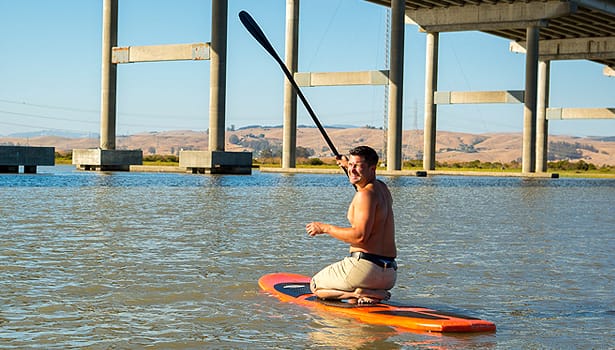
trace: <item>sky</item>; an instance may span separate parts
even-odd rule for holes
[[[46,131],[93,135],[100,133],[100,111],[102,0],[0,0],[0,135]],[[118,66],[117,105],[117,135],[174,130],[207,131],[209,123],[209,61],[175,61],[123,64]],[[248,11],[258,23],[280,55],[284,54],[285,0],[229,0],[228,21],[226,126],[238,128],[253,125],[281,125],[283,120],[283,83],[285,78],[279,67],[242,26],[237,15],[242,10]],[[299,72],[357,71],[386,69],[386,8],[361,0],[302,0],[300,7],[299,50]],[[524,90],[525,55],[510,52],[508,40],[479,32],[460,32],[440,34],[438,91],[457,91]],[[129,46],[209,42],[211,35],[211,0],[119,0],[118,46]],[[385,90],[383,86],[303,87],[304,94],[323,125],[385,126]],[[603,66],[591,61],[552,61],[550,107],[615,107],[615,78],[602,75]],[[519,104],[481,104],[471,105],[438,106],[437,130],[473,133],[523,132],[523,106]],[[403,130],[423,129],[425,50],[425,36],[415,25],[405,25]],[[553,135],[590,136],[615,136],[615,120],[567,120],[549,122],[549,133]],[[302,105],[298,105],[298,125],[314,125]]]

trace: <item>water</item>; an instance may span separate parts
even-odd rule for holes
[[[308,238],[303,226],[314,219],[342,225],[353,191],[342,175],[292,175],[256,173],[251,176],[217,176],[178,174],[77,172],[71,166],[41,167],[38,174],[0,175],[0,321],[0,349],[46,348],[86,348],[90,349],[129,348],[246,348],[325,349],[350,348],[407,349],[542,349],[565,348],[604,349],[615,348],[615,233],[615,180],[593,179],[545,179],[443,177],[419,178],[383,178],[390,186],[395,202],[400,268],[397,286],[392,290],[394,301],[454,311],[491,320],[499,326],[496,334],[460,335],[399,332],[390,327],[364,325],[352,319],[329,315],[279,301],[259,291],[256,281],[264,273],[284,271],[311,274],[345,254],[347,247],[327,236]]]

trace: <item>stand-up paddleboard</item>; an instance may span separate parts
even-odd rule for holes
[[[443,312],[421,307],[411,306],[401,306],[386,302],[370,305],[358,305],[336,300],[323,300],[318,298],[311,292],[309,287],[310,277],[291,273],[273,273],[265,275],[259,279],[259,284],[262,289],[284,301],[347,315],[354,317],[366,323],[390,326],[401,329],[440,332],[492,332],[497,329],[494,323],[476,318]]]

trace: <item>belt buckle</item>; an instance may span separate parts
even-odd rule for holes
[[[397,270],[397,265],[395,261],[387,262],[389,261],[380,260],[381,264],[382,262],[383,269],[392,268],[395,270]]]

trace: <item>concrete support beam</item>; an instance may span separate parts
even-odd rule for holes
[[[612,2],[614,1],[608,0],[577,0],[577,2],[581,5],[585,7],[588,7],[595,10],[610,13],[615,13],[615,3]]]
[[[0,165],[0,173],[9,174],[15,174],[19,173],[19,166],[13,165],[8,166],[6,165]]]
[[[224,151],[225,147],[225,118],[226,84],[227,31],[228,0],[212,0],[212,26],[210,58],[211,63],[210,74],[210,94],[209,123],[209,151]]]
[[[455,92],[439,91],[435,93],[434,103],[439,104],[468,104],[491,103],[524,103],[524,90],[509,90],[507,91],[487,91],[465,92]]]
[[[188,44],[175,44],[163,45],[141,46],[113,47],[112,52],[112,63],[116,64],[142,62],[166,61],[185,60],[207,60],[210,58],[209,43],[190,43]]]
[[[179,168],[185,168],[190,172],[196,174],[202,174],[206,173],[215,174],[251,174],[252,162],[252,153],[248,152],[234,152],[212,151],[180,151],[180,157]]]
[[[579,119],[615,119],[615,108],[548,108],[547,111],[546,116],[548,120],[556,120]]]
[[[297,95],[289,81],[285,78],[284,89],[283,141],[282,162],[282,168],[287,169],[296,167],[297,110]],[[298,43],[299,21],[299,0],[287,0],[286,4],[285,63],[291,74],[295,74],[298,68]]]
[[[55,165],[55,148],[53,147],[12,146],[0,146],[0,173],[18,173],[20,165],[24,167],[24,173],[37,173],[37,166],[51,166]]]
[[[435,170],[436,136],[437,105],[434,99],[437,88],[438,76],[438,63],[439,33],[427,33],[426,40],[426,63],[425,82],[424,141],[423,164],[423,170]]]
[[[563,39],[541,40],[539,44],[539,59],[543,61],[552,60],[579,60],[584,59],[588,60],[615,59],[615,36],[611,37],[601,37],[581,38]],[[509,44],[510,51],[517,53],[525,53],[527,41],[513,42]]]
[[[402,144],[403,95],[403,77],[404,47],[405,13],[405,0],[391,0],[391,43],[390,52],[389,97],[389,108],[387,144],[387,170],[401,170],[402,160],[401,152]]]
[[[535,172],[536,158],[536,123],[537,117],[536,113],[538,65],[539,46],[539,37],[540,29],[536,25],[526,28],[527,44],[525,83],[524,120],[523,126],[522,165],[522,173],[531,173]]]
[[[100,144],[100,148],[104,150],[114,150],[116,147],[116,96],[117,74],[117,65],[112,62],[112,48],[117,45],[118,15],[118,0],[103,0],[102,58],[101,71],[101,112],[100,117],[101,121]]]
[[[307,72],[295,73],[294,77],[298,85],[307,87],[322,86],[356,85],[385,85],[389,83],[389,70],[376,70],[374,71],[342,72]]]
[[[549,93],[550,71],[550,61],[539,61],[538,68],[538,80],[537,103],[537,116],[536,139],[536,172],[547,172],[548,150],[548,122],[546,113],[549,103]]]
[[[501,29],[520,28],[531,26],[541,26],[546,24],[545,20],[571,14],[577,11],[577,4],[573,2],[548,1],[542,2],[534,1],[528,2],[515,1],[507,4],[500,3],[494,4],[483,3],[476,5],[455,6],[453,11],[449,8],[422,8],[414,10],[407,10],[406,15],[427,32],[444,32],[457,31],[480,30],[484,31]]]
[[[103,0],[103,28],[101,74],[101,126],[100,147],[96,149],[73,150],[73,164],[77,165],[78,169],[86,170],[117,171],[129,171],[130,165],[142,165],[142,150],[116,150],[116,106],[117,84],[117,65],[113,60],[113,48],[117,46],[118,26],[118,0]]]
[[[106,150],[98,148],[100,149],[73,149],[72,162],[79,170],[113,171],[130,171],[130,165],[142,165],[142,160],[143,158],[141,150]]]

